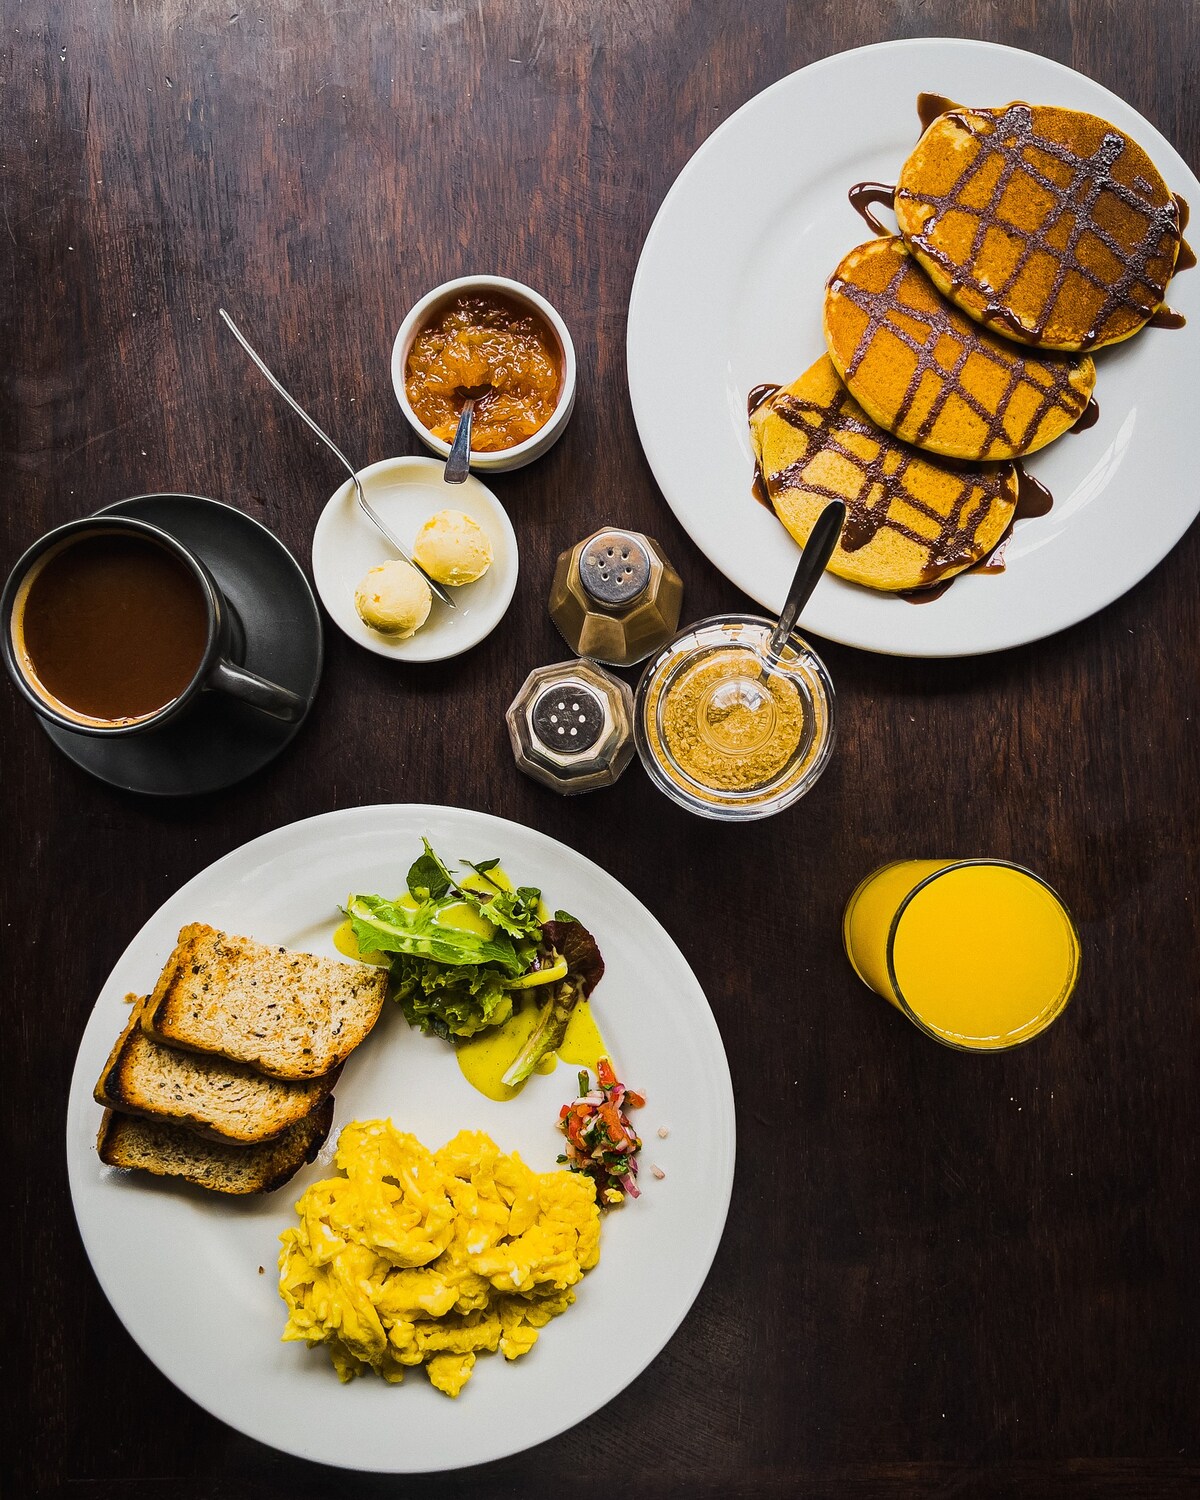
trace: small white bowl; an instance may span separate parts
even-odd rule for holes
[[[437,661],[461,654],[482,640],[502,619],[514,594],[518,571],[517,542],[510,520],[495,496],[473,475],[460,485],[445,484],[442,463],[433,458],[409,456],[379,461],[358,472],[369,502],[401,542],[410,545],[425,520],[442,509],[461,510],[476,520],[491,540],[494,560],[486,573],[475,582],[446,590],[457,606],[451,609],[435,596],[427,622],[411,637],[399,640],[366,626],[353,604],[356,588],[369,569],[395,557],[394,550],[359,507],[351,480],[335,491],[320,515],[313,535],[312,568],[317,590],[334,623],[350,638],[376,654],[411,661]]]
[[[577,368],[575,352],[569,331],[559,313],[543,296],[524,284],[499,276],[468,276],[448,281],[434,288],[414,305],[401,325],[393,345],[391,368],[395,395],[406,418],[424,444],[444,458],[448,456],[451,445],[428,430],[418,418],[408,398],[405,381],[405,368],[409,351],[418,331],[428,323],[437,306],[465,292],[499,292],[530,306],[543,316],[555,333],[562,349],[562,387],[556,408],[546,423],[528,439],[507,449],[490,452],[471,451],[471,470],[499,472],[518,468],[543,455],[559,438],[570,416],[575,401]]]

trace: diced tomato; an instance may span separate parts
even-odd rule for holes
[[[597,1068],[598,1089],[590,1089],[590,1074],[585,1070],[579,1073],[580,1097],[560,1109],[558,1126],[567,1138],[568,1150],[563,1158],[570,1169],[588,1175],[596,1184],[598,1201],[605,1207],[639,1195],[635,1181],[637,1170],[636,1154],[640,1150],[641,1142],[625,1113],[625,1108],[642,1107],[645,1096],[627,1089],[618,1081],[609,1058],[600,1058]]]

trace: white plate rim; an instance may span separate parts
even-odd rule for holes
[[[953,95],[954,70],[993,69],[1012,82],[995,84],[993,104],[1038,93],[1028,85],[1033,74],[1075,97],[1046,100],[1094,110],[1128,131],[1146,148],[1171,186],[1197,207],[1200,183],[1165,137],[1119,96],[1075,69],[1020,49],[965,38],[933,37],[882,42],[830,55],[776,81],[745,102],[703,141],[673,181],[646,236],[630,294],[626,347],[628,381],[635,423],[653,475],[680,523],[714,566],[739,588],[774,613],[779,609],[799,551],[769,514],[761,510],[783,538],[782,562],[748,555],[748,536],[766,536],[749,499],[749,467],[733,495],[720,494],[737,520],[723,529],[705,514],[703,475],[713,472],[712,403],[689,437],[705,454],[705,468],[678,455],[662,437],[662,391],[670,379],[669,356],[661,355],[654,303],[668,283],[681,299],[695,288],[681,276],[682,260],[663,257],[683,200],[726,154],[750,140],[760,118],[794,95],[798,100],[828,85],[852,86],[856,72],[886,64],[906,80],[915,142],[915,94],[923,88]],[[1044,639],[1101,611],[1147,576],[1175,546],[1200,511],[1200,497],[1179,461],[1149,523],[1140,515],[1128,539],[1114,537],[1109,570],[1063,592],[1031,587],[1019,602],[1033,612],[1007,609],[1009,598],[980,597],[978,589],[1006,580],[968,575],[934,605],[917,609],[877,595],[829,575],[822,579],[805,612],[805,632],[868,651],[900,656],[951,657],[985,654]],[[1172,281],[1169,302],[1185,311],[1190,326],[1200,322],[1200,279]],[[791,378],[824,351],[819,337],[780,374],[764,369],[760,379]],[[1119,430],[1109,427],[1112,472],[1127,451],[1133,426],[1132,414]],[[851,213],[843,237],[842,254],[870,233]],[[1096,488],[1092,470],[1063,501],[1085,503]],[[1035,475],[1063,442],[1080,445],[1092,433],[1065,438],[1029,462]],[[972,607],[1005,617],[975,626],[962,597],[973,588]],[[680,371],[696,369],[698,348],[687,344],[677,355]],[[1106,372],[1102,367],[1097,387],[1103,422]],[[899,612],[880,625],[880,602]],[[1138,473],[1132,479],[1139,495],[1152,486]],[[731,477],[726,452],[721,451],[721,480]],[[730,205],[721,205],[724,220],[737,220]],[[850,115],[842,91],[839,121]],[[821,283],[836,262],[821,267]],[[1171,357],[1177,365],[1184,357],[1177,347]]]
[[[393,476],[399,481],[445,487],[444,505],[438,508],[463,510],[488,523],[495,557],[483,581],[449,590],[459,609],[475,609],[473,622],[463,629],[435,596],[429,621],[410,638],[393,639],[369,629],[355,611],[352,592],[337,572],[336,559],[346,543],[347,525],[371,531],[371,522],[358,512],[351,479],[346,481],[328,498],[314,529],[311,549],[312,571],[317,593],[334,624],[351,640],[375,654],[392,659],[414,662],[439,662],[465,653],[485,639],[499,624],[514,597],[519,571],[518,543],[511,520],[497,496],[472,472],[461,485],[444,486],[442,460],[426,455],[401,455],[377,461],[357,471],[360,481],[368,488],[372,480]],[[380,563],[393,556],[393,548],[379,535],[377,552]],[[481,609],[472,592],[486,584],[488,600]]]
[[[509,1456],[557,1435],[592,1415],[634,1380],[669,1342],[703,1287],[725,1229],[737,1150],[732,1082],[718,1026],[699,982],[674,941],[645,905],[598,864],[541,831],[475,810],[432,804],[384,804],[328,812],[271,830],[214,861],[176,891],[143,925],[118,960],[99,994],[80,1044],[70,1087],[66,1134],[69,1184],[80,1235],[97,1279],[126,1330],[160,1371],[197,1404],[236,1430],[295,1456],[348,1469],[393,1473],[418,1473],[463,1468]],[[505,858],[507,841],[544,858],[551,872],[545,892],[564,874],[605,891],[652,942],[680,983],[713,1090],[705,1108],[712,1120],[704,1177],[706,1193],[688,1250],[690,1274],[680,1280],[668,1318],[632,1359],[599,1362],[587,1394],[546,1403],[533,1427],[509,1424],[496,1438],[481,1441],[464,1413],[460,1435],[468,1455],[363,1455],[311,1422],[300,1441],[289,1441],[238,1400],[233,1372],[218,1380],[200,1378],[185,1349],[174,1348],[169,1331],[138,1302],[142,1274],[155,1253],[138,1239],[133,1250],[150,1258],[130,1268],[130,1206],[137,1198],[113,1196],[110,1185],[137,1179],[100,1165],[93,1144],[101,1113],[91,1090],[120,1026],[121,996],[147,982],[148,953],[161,963],[178,929],[215,883],[259,878],[277,860],[318,848],[331,836],[357,840],[411,833],[415,826],[435,830],[435,840],[486,843]],[[276,1231],[293,1221],[291,1206],[305,1182],[327,1175],[337,1130],[355,1116],[340,1109],[322,1156],[290,1185],[255,1202],[270,1206]],[[242,1200],[221,1200],[185,1189],[186,1197],[151,1179],[141,1179],[144,1187],[186,1224]],[[509,1405],[528,1405],[529,1383],[512,1381],[526,1362],[494,1372],[508,1378],[498,1386]],[[323,1359],[327,1394],[369,1387],[366,1380],[341,1388],[322,1353],[281,1345],[292,1357]],[[635,1230],[640,1200],[620,1208],[618,1223]],[[269,1265],[266,1274],[282,1331],[283,1310]],[[561,1089],[546,1091],[537,1108],[557,1109]],[[402,1400],[409,1387],[389,1388],[369,1377],[369,1385]],[[571,1314],[552,1325],[552,1332],[570,1337]],[[588,1288],[605,1265],[606,1228],[599,1265],[583,1284]],[[406,843],[399,864],[406,868],[411,850]],[[122,1244],[112,1243],[118,1219]],[[432,1394],[422,1376],[414,1380]]]

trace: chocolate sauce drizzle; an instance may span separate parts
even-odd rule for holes
[[[877,337],[883,332],[904,344],[915,355],[915,366],[891,426],[902,427],[927,373],[936,376],[941,387],[915,432],[904,437],[919,446],[925,442],[952,396],[958,398],[984,424],[986,436],[979,449],[985,459],[1000,439],[1016,453],[1029,448],[1047,415],[1057,407],[1075,421],[1084,410],[1087,399],[1069,383],[1077,363],[1068,359],[1025,360],[1014,348],[974,329],[965,315],[946,306],[896,240],[896,268],[882,290],[870,290],[834,276],[829,283],[830,291],[845,297],[866,314],[866,322],[843,377],[850,383]],[[965,386],[962,376],[970,356],[982,357],[1006,372],[1007,384],[995,404],[984,404]],[[1009,408],[1023,383],[1037,396],[1032,414],[1021,431],[1009,431]],[[939,353],[948,344],[956,350],[948,366],[943,364]],[[917,323],[924,331],[920,337],[910,331],[909,323]]]
[[[847,553],[865,547],[883,529],[891,530],[925,551],[924,573],[929,584],[975,555],[977,532],[995,500],[1011,495],[1012,466],[1005,464],[961,471],[960,486],[945,514],[920,499],[905,482],[909,470],[921,457],[903,444],[894,442],[868,419],[856,416],[849,393],[841,386],[828,405],[786,394],[775,397],[773,411],[805,434],[809,442],[805,455],[771,478],[771,489],[798,489],[823,498],[845,500],[848,510],[839,545]],[[860,474],[855,494],[813,483],[806,472],[818,454],[826,449],[848,461]],[[939,529],[933,537],[916,530],[894,512],[899,503],[929,520]],[[846,440],[849,435],[871,439],[873,453],[869,458]]]
[[[1162,329],[1178,329],[1186,326],[1186,317],[1181,313],[1164,305],[1155,312],[1148,321],[1147,326]]]
[[[1190,205],[1179,193],[1173,195],[1179,211],[1179,229],[1181,237],[1173,274],[1194,268],[1197,264],[1197,256],[1186,240],[1182,238],[1190,219]]]
[[[747,402],[747,412],[750,416],[763,402],[780,389],[779,383],[763,382],[752,388],[748,395]]]
[[[897,597],[911,604],[926,604],[941,598],[961,574],[955,574],[948,578],[944,578],[932,585],[910,590],[898,592]]]
[[[876,205],[893,209],[896,189],[895,185],[869,181],[864,181],[855,184],[849,189],[848,196],[851,205],[868,226],[878,234],[891,234],[893,231],[880,221],[872,211],[872,206]]]
[[[1013,521],[1044,516],[1051,510],[1053,503],[1052,493],[1043,483],[1027,473],[1023,466],[1018,463],[1017,467],[1018,489],[1017,504],[1014,512]]]
[[[1076,433],[1080,433],[1089,429],[1095,425],[1100,415],[1100,408],[1098,402],[1093,394],[1084,408],[1079,418],[1070,430]]]
[[[1017,503],[1012,517],[1000,538],[987,556],[975,564],[931,585],[901,592],[897,596],[912,604],[928,603],[943,596],[955,581],[967,573],[988,574],[1000,574],[1006,570],[1005,556],[1017,520],[1047,515],[1053,504],[1053,495],[1046,486],[1025,471],[1020,463],[1015,465],[1018,484]]]
[[[753,387],[747,397],[747,413],[750,417],[763,402],[767,400],[780,389],[780,384],[773,382],[763,382]],[[756,458],[751,490],[754,499],[768,509],[774,510],[760,464]]]
[[[917,111],[923,133],[941,114],[963,109],[961,104],[946,97],[933,93],[923,92],[918,95]]]
[[[1076,276],[1100,293],[1100,304],[1081,346],[1087,348],[1105,340],[1107,326],[1120,311],[1131,312],[1138,324],[1150,318],[1159,304],[1182,235],[1180,206],[1174,197],[1159,206],[1148,201],[1149,184],[1144,184],[1144,193],[1113,178],[1113,168],[1127,145],[1125,136],[1109,130],[1092,156],[1082,158],[1063,143],[1034,133],[1031,106],[1015,102],[1001,111],[952,109],[938,111],[979,143],[974,158],[945,194],[926,194],[899,187],[896,198],[919,203],[930,213],[912,242],[947,275],[955,292],[966,286],[983,302],[981,318],[1002,322],[1022,342],[1040,343],[1069,276]],[[1005,300],[1036,253],[1056,261],[1055,277],[1033,327],[1015,318]],[[1009,183],[1018,172],[1026,175],[1053,199],[1053,207],[1032,230],[1001,217],[1001,203]],[[998,226],[1008,238],[1020,239],[1024,245],[1003,283],[994,287],[980,276],[977,263],[989,229]],[[1106,193],[1146,221],[1137,244],[1123,246],[1097,218],[1097,207]],[[953,260],[933,243],[933,235],[949,215],[974,217],[976,228],[970,250],[963,263]],[[1112,283],[1081,262],[1077,249],[1085,234],[1099,241],[1125,268]],[[969,203],[967,189],[999,157],[1000,167],[985,207]],[[1038,167],[1035,150],[1068,168],[1071,180],[1064,185]],[[1065,246],[1053,245],[1050,234],[1064,218],[1070,225]],[[1148,269],[1152,258],[1163,260],[1166,273],[1158,285]]]

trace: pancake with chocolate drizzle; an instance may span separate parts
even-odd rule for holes
[[[1183,228],[1181,207],[1145,152],[1118,128],[1090,113],[1018,102],[991,109],[968,108],[922,94],[917,107],[927,127],[899,175],[894,204],[902,236],[940,290],[974,319],[1021,343],[1075,352],[1118,342],[1138,331],[1158,313],[1179,255]]]
[[[1096,380],[1093,360],[1035,354],[991,334],[944,300],[895,235],[870,240],[846,255],[828,282],[824,306],[824,330],[829,354],[851,393],[874,421],[905,441],[948,457],[968,461],[1009,460],[1040,449],[1070,428],[1085,410]]]
[[[965,466],[939,461],[899,442],[875,425],[842,384],[829,357],[822,357],[794,383],[778,389],[769,388],[750,413],[751,437],[763,483],[777,516],[801,547],[829,499],[844,499],[848,515],[828,570],[850,581],[893,593],[927,587],[976,564],[993,550],[1015,514],[1019,489],[1014,464]]]

